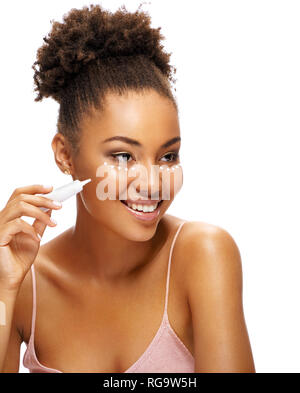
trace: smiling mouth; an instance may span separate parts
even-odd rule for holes
[[[155,212],[161,205],[163,201],[164,200],[159,201],[158,204],[155,200],[150,206],[149,204],[135,203],[128,203],[127,201],[121,200],[119,201],[122,203],[132,210],[136,212],[147,214],[149,214]],[[156,206],[154,209],[152,208],[155,206]]]

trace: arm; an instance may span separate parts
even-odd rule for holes
[[[255,368],[243,311],[242,292],[242,270],[240,253],[232,237],[224,230],[218,227],[210,226],[204,231],[202,223],[193,223],[192,234],[186,251],[189,259],[187,271],[188,277],[188,297],[192,315],[195,359],[195,372],[255,372]]]
[[[18,290],[10,291],[0,290],[0,297],[1,301],[5,304],[5,318],[2,319],[2,323],[0,325],[0,373],[11,372],[19,372],[20,347],[21,343],[22,343],[22,339],[17,328],[14,316],[15,305],[18,292]]]
[[[4,208],[0,213],[0,327],[0,373],[7,370],[18,371],[19,363],[19,351],[22,340],[18,330],[14,321],[15,307],[16,299],[21,285],[24,279],[35,259],[39,250],[41,237],[43,234],[47,225],[52,225],[50,220],[51,212],[55,205],[51,199],[35,194],[40,191],[44,192],[48,189],[40,185],[32,185],[15,189]],[[23,216],[35,217],[35,219],[32,225],[20,218]],[[49,208],[48,212],[42,212],[39,207]]]

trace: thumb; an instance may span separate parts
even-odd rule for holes
[[[38,219],[35,219],[32,225],[35,229],[37,233],[39,233],[41,237],[42,237],[45,230],[47,226],[48,225],[44,222]],[[51,217],[52,210],[51,209],[45,212],[45,213]]]

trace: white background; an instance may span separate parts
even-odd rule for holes
[[[243,294],[245,315],[257,372],[300,372],[299,264],[300,260],[299,235],[299,157],[300,55],[300,5],[299,1],[275,0],[198,1],[152,0],[151,4],[146,4],[141,8],[151,14],[153,27],[161,26],[166,51],[172,52],[171,62],[177,69],[177,97],[179,105],[182,141],[181,158],[184,174],[184,186],[167,212],[184,219],[207,222],[224,228],[233,236],[240,250],[243,264]],[[32,65],[43,38],[51,29],[50,19],[62,21],[62,15],[72,9],[91,4],[80,1],[19,1],[2,3],[0,28],[1,46],[1,125],[0,164],[1,172],[0,195],[1,210],[15,188],[24,185],[43,183],[59,186],[72,179],[60,172],[55,163],[50,143],[56,130],[58,104],[50,98],[38,103],[34,102]],[[63,210],[51,214],[59,222],[56,228],[47,228],[42,242],[48,241],[72,225],[76,216],[75,198],[64,202]],[[115,11],[124,1],[107,0],[100,2],[105,8]],[[135,11],[141,1],[124,0],[127,9]],[[20,372],[28,372],[21,364],[25,346],[23,342],[21,350]]]

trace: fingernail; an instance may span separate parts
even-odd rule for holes
[[[53,186],[51,185],[43,185],[43,187],[47,189],[47,188],[51,188]]]
[[[54,201],[52,201],[54,205],[58,206],[62,206],[62,203],[58,201],[52,200]]]
[[[57,224],[57,222],[54,218],[50,217],[50,220],[55,224]]]

